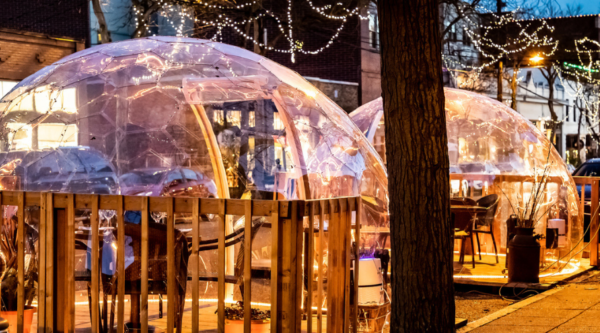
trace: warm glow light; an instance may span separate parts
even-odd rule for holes
[[[541,57],[538,53],[538,55],[533,56],[535,57],[530,58],[531,61],[536,63],[544,59],[545,58]]]

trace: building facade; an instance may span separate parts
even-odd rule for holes
[[[64,0],[59,3],[53,2],[43,2],[32,0],[25,0],[21,1],[9,1],[3,4],[0,14],[0,95],[4,95],[21,80],[65,56],[84,49],[89,43],[89,30],[88,1],[78,0]]]

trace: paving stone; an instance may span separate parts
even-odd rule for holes
[[[510,314],[489,323],[485,326],[551,326],[555,327],[565,322],[570,319],[564,318],[549,318],[538,316],[534,317],[526,316],[517,316]]]
[[[486,325],[478,328],[469,332],[474,333],[504,333],[508,332],[513,333],[545,333],[554,328],[554,326],[512,326],[508,327],[498,326],[490,326]]]
[[[581,327],[596,326],[600,331],[600,310],[589,310],[581,312],[581,314],[572,318],[562,325],[568,327]]]
[[[585,310],[599,303],[598,300],[579,301],[575,301],[552,299],[544,299],[537,302],[531,304],[526,307],[532,309],[545,309],[568,310]]]
[[[525,307],[514,312],[510,314],[510,316],[525,317],[534,317],[555,318],[559,318],[570,319],[582,313],[584,310],[575,310],[553,309],[537,309],[533,308]]]
[[[600,332],[600,327],[566,327],[562,325],[548,332],[555,333],[587,333]]]

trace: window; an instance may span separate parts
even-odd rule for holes
[[[470,46],[471,44],[471,40],[469,35],[466,29],[463,29],[463,35],[462,33],[463,39],[463,44],[466,46]]]
[[[450,36],[450,40],[452,41],[456,41],[457,39],[457,35],[456,26],[455,24],[451,26]]]
[[[566,121],[568,122],[570,121],[569,106],[570,105],[566,105]]]
[[[255,127],[255,111],[249,111],[248,113],[249,117],[248,126],[252,128],[253,127]]]
[[[228,125],[233,126],[237,126],[239,129],[241,126],[241,111],[237,110],[228,110],[227,113],[227,121]]]
[[[376,9],[371,8],[369,11],[369,43],[372,48],[379,48],[379,30],[377,13]]]
[[[224,111],[222,110],[214,110],[213,117],[213,123],[219,124],[220,125],[224,125],[225,122],[224,117]]]

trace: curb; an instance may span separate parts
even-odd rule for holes
[[[491,314],[487,316],[467,324],[467,325],[456,331],[458,333],[462,333],[469,332],[475,329],[485,325],[495,320],[505,316],[520,309],[554,294],[564,289],[558,286],[554,288],[539,294],[518,302]]]

